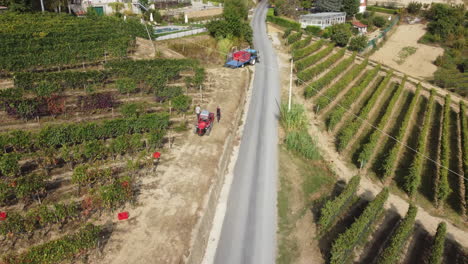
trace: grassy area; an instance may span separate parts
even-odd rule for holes
[[[408,46],[403,48],[402,48],[397,55],[398,58],[397,58],[393,60],[398,63],[400,65],[404,63],[406,59],[407,58],[412,55],[417,51],[417,48],[415,47]]]
[[[300,256],[300,250],[299,243],[294,235],[302,230],[297,230],[296,222],[305,215],[310,208],[312,202],[320,196],[325,195],[330,192],[335,181],[335,177],[328,168],[323,160],[310,161],[293,152],[287,150],[285,145],[281,145],[279,153],[280,159],[279,171],[280,189],[278,193],[278,251],[277,264],[284,264],[294,263],[296,259]],[[311,225],[313,224],[313,219],[306,219]]]

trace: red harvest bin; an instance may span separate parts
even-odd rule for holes
[[[159,152],[154,152],[153,155],[154,160],[155,159],[159,159],[161,155],[161,153]]]
[[[233,53],[233,59],[237,61],[244,62],[249,61],[250,59],[251,54],[249,52],[245,51],[240,51]]]
[[[7,213],[5,212],[0,212],[0,221],[2,221],[6,220],[7,216]]]
[[[129,213],[127,212],[120,212],[122,213],[118,213],[118,220],[124,220],[128,219],[129,215]]]

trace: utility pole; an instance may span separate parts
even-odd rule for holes
[[[43,0],[40,0],[42,12],[43,14],[45,11]]]
[[[291,59],[291,63],[290,78],[289,94],[288,105],[288,113],[291,109],[292,93],[292,82],[293,66],[293,59]]]

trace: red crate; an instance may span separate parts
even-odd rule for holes
[[[7,213],[5,212],[0,212],[0,221],[2,221],[6,220],[7,216]]]

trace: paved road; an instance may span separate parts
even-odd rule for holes
[[[220,239],[217,249],[215,259],[215,264],[275,264],[276,252],[276,215],[277,169],[277,130],[279,111],[279,72],[275,53],[266,32],[265,20],[267,9],[266,1],[259,4],[255,12],[252,22],[254,33],[254,46],[260,53],[261,62],[256,64],[254,84],[251,101],[237,161],[234,171],[234,177],[230,193]]]

